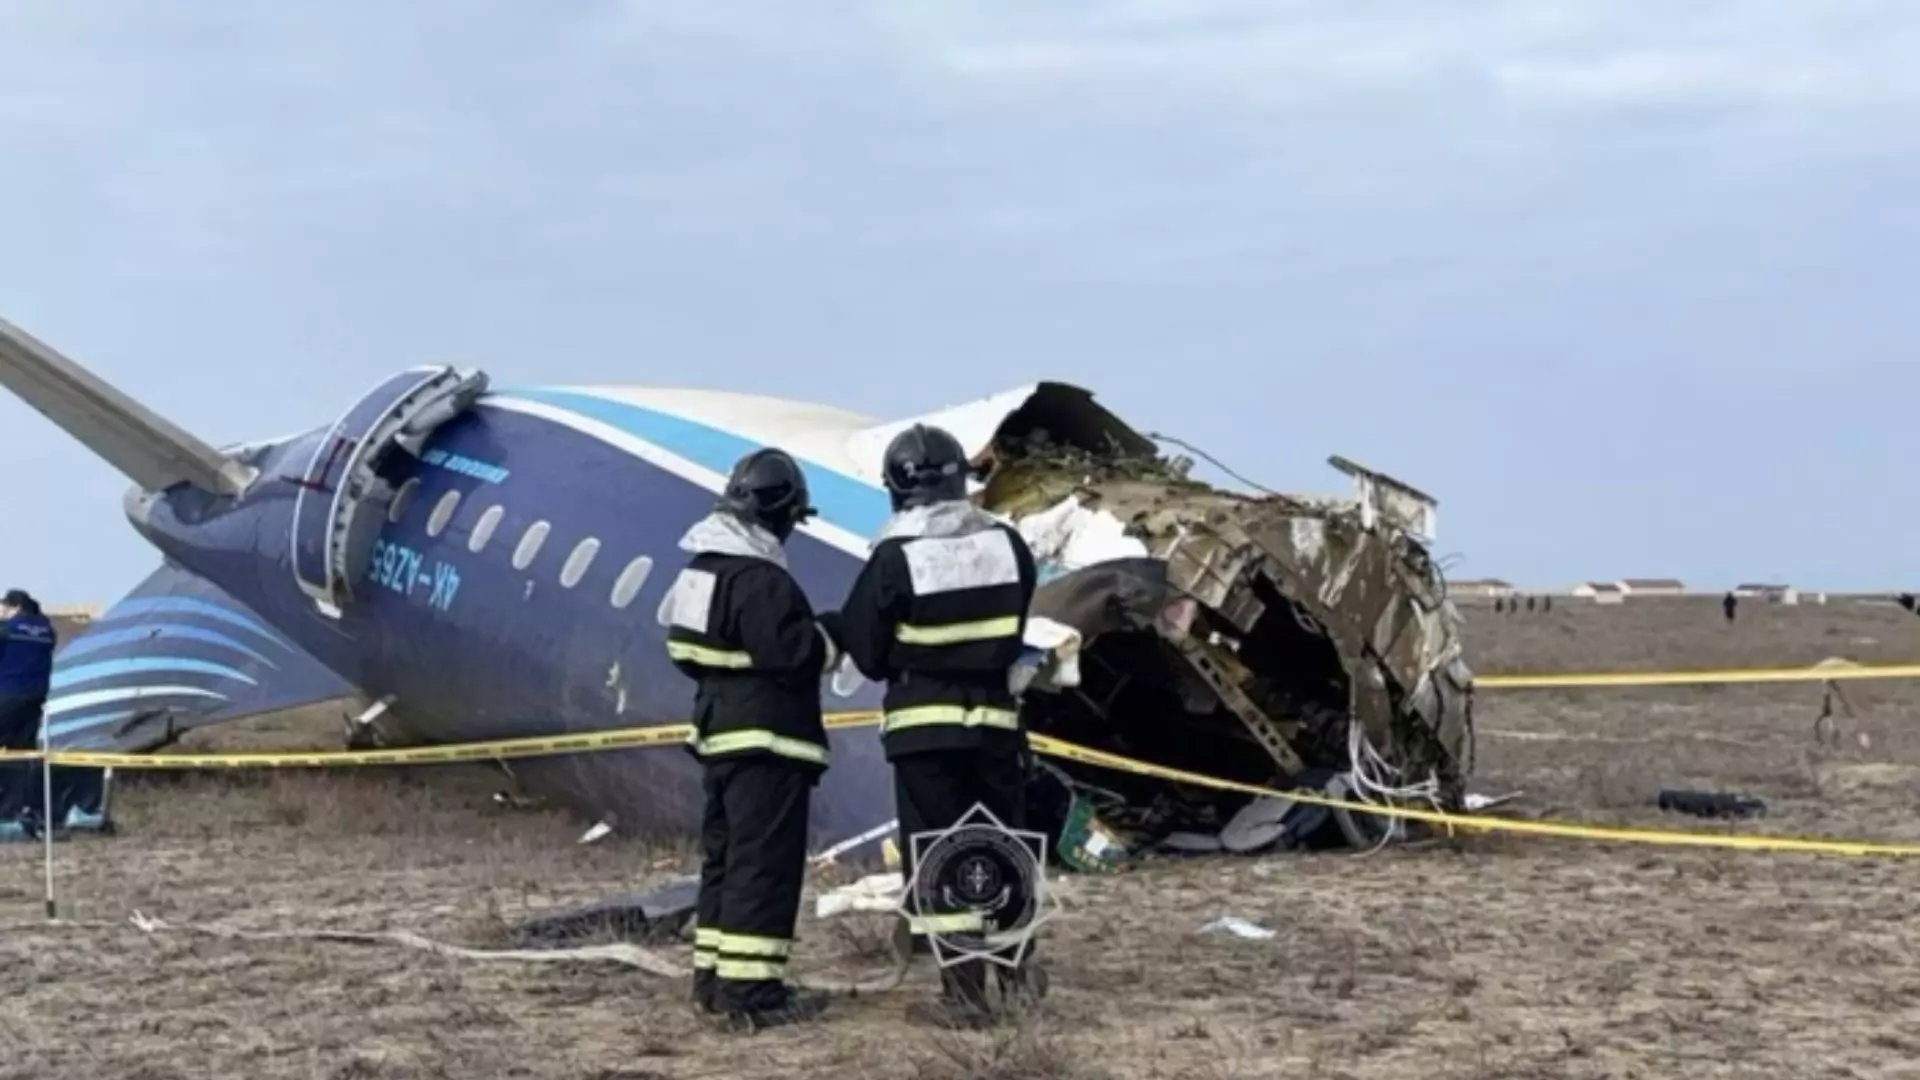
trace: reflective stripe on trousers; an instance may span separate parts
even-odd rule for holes
[[[906,644],[927,645],[947,645],[1016,636],[1020,631],[1020,616],[1006,616],[991,619],[931,626],[920,626],[903,623],[897,625],[895,635],[898,641]]]
[[[825,766],[830,758],[827,748],[814,743],[779,735],[767,729],[747,729],[719,734],[702,739],[696,734],[690,735],[687,742],[701,757],[716,756],[752,750],[764,750],[793,760]]]
[[[695,948],[693,966],[696,970],[712,970],[716,965],[718,945],[722,935],[718,929],[695,926]]]
[[[962,912],[951,914],[935,914],[909,917],[909,928],[914,934],[929,935],[940,935],[980,931],[983,927],[983,918],[978,912]]]
[[[1019,713],[1014,710],[987,706],[967,707],[952,705],[927,705],[886,712],[882,727],[882,734],[908,729],[942,725],[966,727],[985,727],[1014,731],[1019,731]]]
[[[784,978],[787,959],[791,949],[791,941],[779,938],[729,933],[717,932],[717,958],[715,969],[718,978],[745,981],[779,980]]]

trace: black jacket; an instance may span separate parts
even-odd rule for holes
[[[667,629],[667,652],[677,668],[698,682],[691,749],[704,762],[767,754],[798,762],[818,772],[828,765],[828,745],[822,721],[820,678],[838,658],[837,650],[816,620],[810,602],[786,568],[783,551],[771,535],[718,512],[694,526],[680,544],[695,555],[670,588],[660,607],[660,621]]]
[[[838,642],[867,677],[888,682],[882,736],[889,759],[919,752],[1026,745],[1008,675],[1021,654],[1027,611],[1037,583],[1033,556],[1018,532],[963,501],[902,512],[891,519],[835,619]]]

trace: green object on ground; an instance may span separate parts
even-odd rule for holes
[[[1074,871],[1084,873],[1114,873],[1129,855],[1123,843],[1094,813],[1091,801],[1075,792],[1059,839],[1058,854],[1061,862]]]

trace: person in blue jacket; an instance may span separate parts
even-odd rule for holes
[[[11,589],[0,600],[0,750],[30,750],[38,748],[44,708],[49,691],[56,640],[54,628],[36,600],[24,590]],[[6,820],[37,818],[41,769],[32,761],[8,761],[0,771],[0,804]]]

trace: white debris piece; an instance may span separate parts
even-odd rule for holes
[[[1276,936],[1276,931],[1262,927],[1236,916],[1225,916],[1208,923],[1200,929],[1202,933],[1226,932],[1242,938],[1259,940],[1270,939]]]
[[[904,888],[903,874],[895,872],[870,875],[855,882],[820,895],[816,901],[816,917],[827,918],[852,912],[888,913],[897,911]]]
[[[1111,513],[1090,510],[1082,506],[1077,496],[1070,496],[1051,508],[1021,519],[1016,525],[1042,569],[1042,579],[1055,574],[1110,560],[1145,557],[1150,553],[1144,542],[1125,533],[1126,525]]]
[[[1076,629],[1043,616],[1029,616],[1023,636],[1024,651],[1010,675],[1010,686],[1016,697],[1030,690],[1052,692],[1080,685],[1079,656],[1083,637]]]

